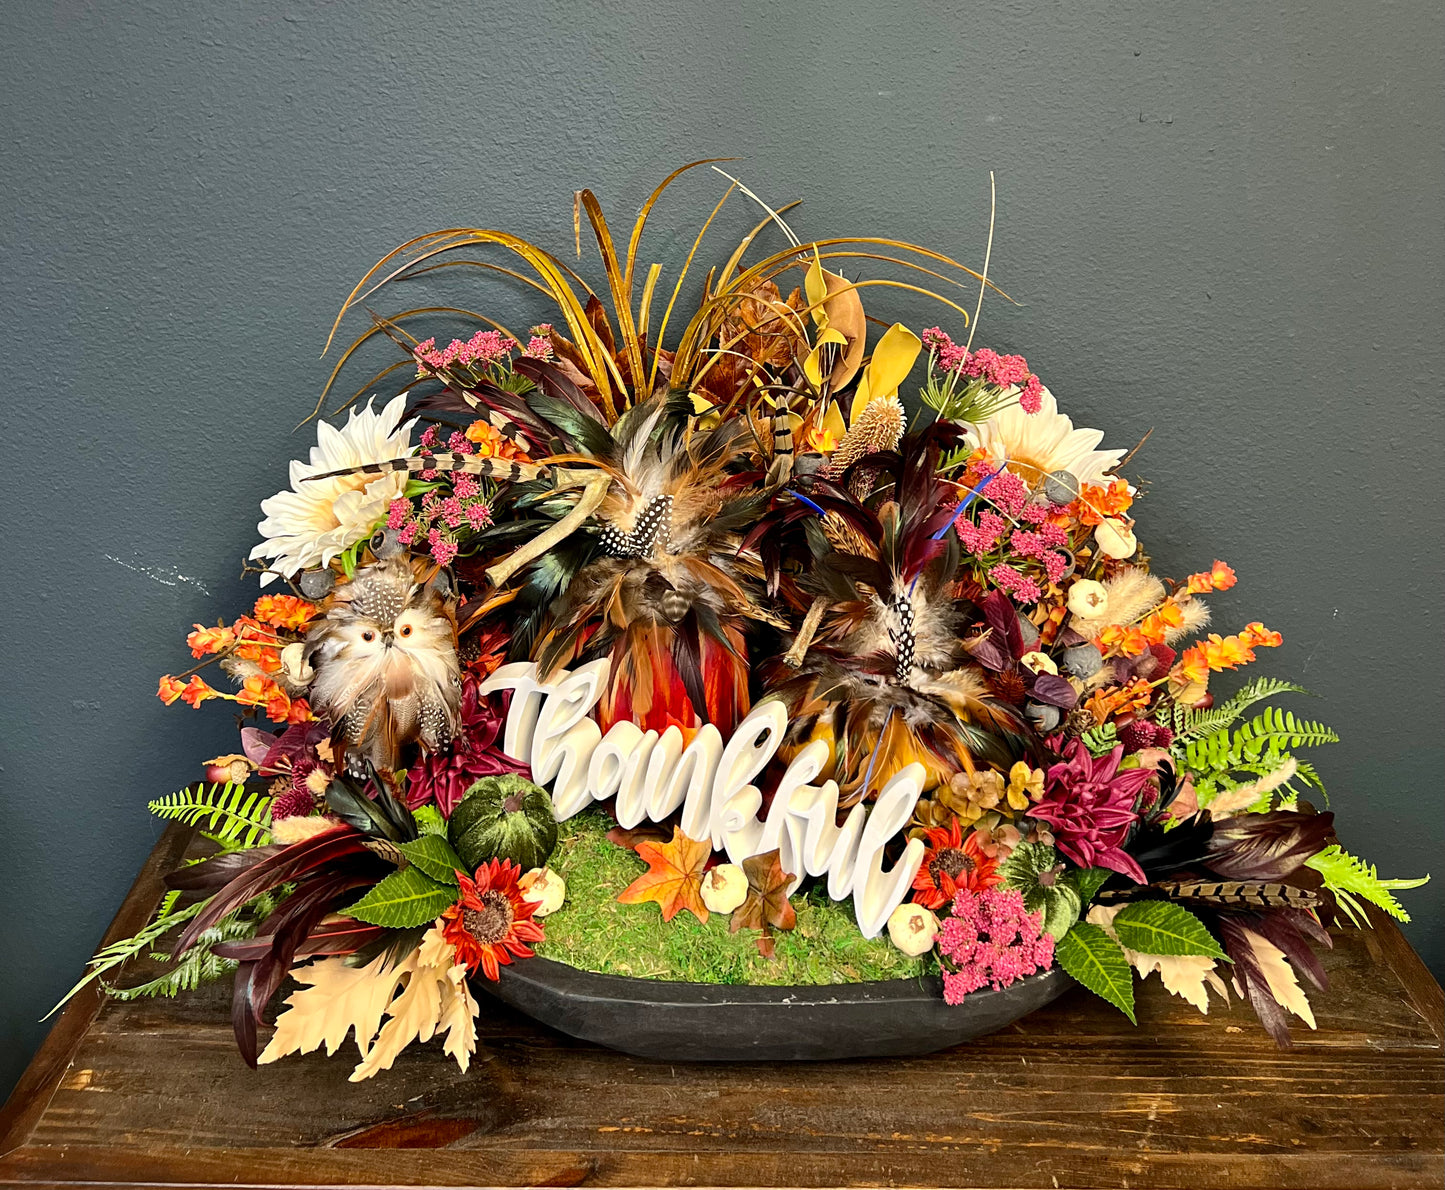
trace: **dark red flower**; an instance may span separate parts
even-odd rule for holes
[[[997,860],[983,852],[976,832],[971,830],[966,840],[962,838],[960,822],[955,816],[947,828],[932,828],[926,831],[929,847],[913,883],[914,901],[934,911],[951,902],[959,891],[981,892],[998,884],[1001,879],[997,872]]]
[[[455,904],[443,911],[443,936],[454,948],[458,960],[474,973],[479,966],[487,979],[498,980],[500,965],[510,965],[513,957],[526,958],[534,953],[526,943],[544,940],[543,928],[532,919],[538,903],[525,899],[517,883],[522,871],[514,862],[492,859],[478,868],[474,879],[457,872],[461,895]]]
[[[530,774],[529,765],[502,752],[497,740],[505,721],[505,713],[497,708],[493,700],[479,695],[477,679],[469,674],[463,678],[463,695],[461,703],[461,732],[449,750],[435,753],[423,753],[408,773],[406,804],[411,810],[432,801],[444,816],[449,817],[470,786],[481,777],[510,773]]]
[[[1057,849],[1081,867],[1105,867],[1130,877],[1140,884],[1148,882],[1138,863],[1121,848],[1137,816],[1136,801],[1154,773],[1142,768],[1118,771],[1123,753],[1122,745],[1096,760],[1077,738],[1065,749],[1065,759],[1047,769],[1044,797],[1028,811],[1029,816],[1050,824]]]

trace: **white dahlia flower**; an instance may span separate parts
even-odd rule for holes
[[[412,455],[410,433],[415,420],[399,424],[405,412],[406,394],[399,395],[376,412],[370,400],[364,408],[353,409],[345,425],[339,429],[323,422],[318,425],[318,444],[310,450],[310,463],[290,462],[290,487],[261,502],[264,518],[257,526],[263,540],[251,553],[249,558],[267,560],[268,568],[259,581],[263,587],[279,576],[290,577],[301,571],[323,566],[370,532],[378,520],[386,515],[390,502],[403,495],[409,476],[403,471],[378,477],[354,474],[311,481],[307,477]]]
[[[985,450],[997,465],[1007,460],[1020,477],[1034,486],[1047,475],[1060,470],[1070,472],[1080,484],[1101,484],[1124,457],[1125,450],[1103,451],[1096,449],[1104,437],[1103,431],[1075,428],[1069,417],[1060,413],[1054,395],[1045,387],[1041,393],[1041,407],[1037,413],[1029,414],[1016,404],[1009,405],[984,422],[969,427],[969,435],[975,445]]]

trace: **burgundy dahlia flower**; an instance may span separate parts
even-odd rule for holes
[[[506,755],[497,743],[498,736],[505,721],[505,710],[499,711],[493,700],[479,695],[476,679],[469,674],[464,677],[461,707],[461,732],[449,750],[435,753],[424,753],[407,773],[406,802],[410,810],[432,801],[443,816],[449,817],[470,786],[480,778],[507,773],[530,774],[529,765]]]
[[[1044,797],[1030,809],[1029,815],[1050,825],[1058,850],[1081,867],[1106,867],[1143,884],[1148,882],[1139,864],[1122,850],[1122,844],[1138,816],[1135,802],[1153,775],[1150,770],[1139,768],[1118,771],[1124,747],[1115,747],[1108,755],[1095,759],[1077,738],[1065,749],[1065,759],[1047,769]]]

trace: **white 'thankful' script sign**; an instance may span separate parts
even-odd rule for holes
[[[590,713],[605,689],[610,663],[603,658],[541,682],[532,662],[503,665],[482,684],[481,691],[512,690],[503,743],[506,754],[529,762],[535,782],[550,786],[557,820],[569,819],[593,802],[614,797],[618,823],[630,829],[645,820],[662,821],[681,808],[684,834],[725,851],[733,863],[778,848],[782,870],[796,874],[790,894],[804,875],[826,877],[829,896],[838,901],[852,894],[857,922],[865,938],[879,935],[893,909],[906,897],[927,849],[920,840],[909,841],[899,862],[886,872],[882,865],[883,846],[907,824],[923,789],[924,767],[912,763],[885,783],[870,811],[861,803],[853,807],[840,827],[837,822],[839,790],[834,780],[812,785],[828,759],[828,744],[813,740],[786,767],[765,818],[759,819],[763,793],[753,783],[779,749],[787,723],[785,707],[774,699],[759,703],[725,742],[715,725],[703,725],[687,744],[678,728],[645,732],[633,723],[617,722],[604,734]]]

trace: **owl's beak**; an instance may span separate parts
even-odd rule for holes
[[[386,647],[390,648],[394,642],[394,633],[389,630],[383,632],[383,642]]]

